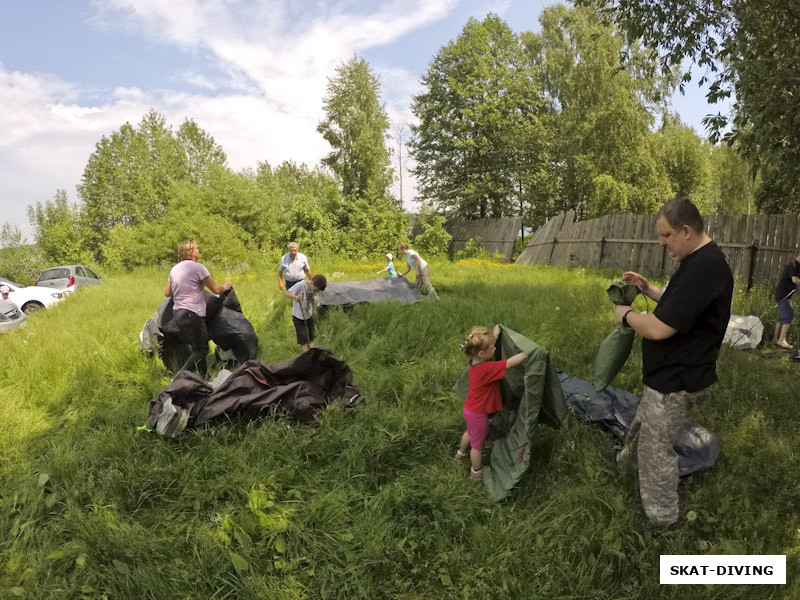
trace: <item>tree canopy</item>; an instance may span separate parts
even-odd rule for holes
[[[81,212],[86,248],[100,258],[100,248],[114,226],[129,226],[158,219],[166,213],[170,184],[181,181],[198,185],[203,181],[205,171],[213,164],[224,165],[225,154],[209,135],[202,131],[193,121],[187,120],[175,135],[163,116],[151,109],[135,129],[127,122],[109,137],[103,136],[87,163],[78,190],[83,203]]]
[[[759,168],[763,179],[757,196],[761,210],[800,212],[800,96],[797,92],[800,81],[800,8],[797,3],[784,0],[761,0],[757,2],[745,0],[577,0],[577,4],[599,6],[633,39],[640,40],[650,50],[653,63],[666,70],[678,68],[687,60],[704,70],[699,82],[709,85],[707,97],[711,104],[726,98],[734,99],[732,114],[709,115],[705,121],[714,142],[723,138]],[[684,82],[691,80],[691,73],[685,73]]]
[[[539,92],[537,69],[527,58],[519,39],[499,17],[490,14],[482,21],[470,18],[459,36],[438,51],[421,80],[427,90],[413,99],[412,110],[420,123],[412,127],[414,136],[409,147],[418,164],[414,172],[417,178],[418,196],[440,210],[465,217],[500,217],[518,213],[518,203],[530,199],[532,187],[547,161],[547,132],[542,123],[543,100]]]
[[[665,169],[657,154],[656,137],[650,129],[654,119],[648,108],[658,104],[670,83],[637,67],[640,56],[632,55],[628,63],[619,63],[623,41],[612,26],[601,21],[592,9],[569,9],[560,4],[544,9],[540,17],[541,33],[523,33],[522,38],[533,62],[539,66],[542,88],[551,106],[550,124],[554,140],[550,165],[553,210],[575,210],[579,217],[622,212],[649,212],[670,196],[670,188]]]
[[[364,252],[367,248],[392,247],[405,237],[405,220],[402,215],[402,206],[388,193],[394,176],[391,167],[391,152],[387,145],[389,138],[389,120],[384,108],[380,103],[380,85],[364,58],[354,57],[337,67],[335,77],[329,79],[327,94],[324,100],[325,117],[318,126],[318,130],[333,149],[321,162],[329,167],[340,182],[344,205],[338,215],[320,215],[335,218],[342,233],[342,249],[351,252]]]
[[[344,199],[385,197],[392,182],[392,172],[390,164],[390,152],[387,146],[389,122],[386,112],[379,100],[379,83],[364,59],[355,56],[348,61],[338,66],[334,77],[329,78],[326,97],[323,105],[325,116],[317,128],[333,150],[321,161],[331,169],[340,181]]]

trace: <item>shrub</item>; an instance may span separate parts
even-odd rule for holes
[[[108,266],[130,270],[136,267],[157,265],[168,266],[177,262],[177,243],[185,238],[197,240],[201,253],[201,261],[215,262],[230,268],[246,260],[245,240],[248,238],[246,233],[226,219],[215,215],[192,213],[177,210],[168,212],[162,220],[143,223],[130,227],[116,226],[109,232],[108,240],[102,247],[102,252]]]
[[[483,247],[483,238],[478,236],[467,241],[465,247],[461,250],[455,253],[454,260],[477,259],[490,260],[498,262],[502,261],[504,257],[498,253],[492,254]]]
[[[35,245],[27,245],[18,227],[5,223],[0,230],[0,275],[6,278],[24,285],[31,285],[37,278],[38,274],[44,267],[44,259]]]
[[[424,255],[433,256],[441,256],[447,253],[449,244],[453,237],[444,229],[445,217],[432,213],[427,215],[421,214],[420,216],[422,232],[414,237],[413,247]]]

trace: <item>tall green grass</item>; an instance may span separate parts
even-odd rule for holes
[[[452,458],[464,426],[452,385],[466,365],[457,346],[472,325],[502,323],[548,348],[559,368],[588,380],[597,345],[614,326],[604,290],[617,274],[505,265],[432,263],[439,303],[382,303],[332,311],[320,325],[317,342],[347,360],[368,400],[356,409],[329,408],[314,427],[282,419],[220,421],[168,441],[144,430],[149,403],[170,379],[161,364],[138,353],[138,332],[160,303],[166,274],[155,270],[117,275],[30,319],[28,328],[1,337],[0,405],[6,422],[0,430],[0,597],[143,599],[203,598],[226,599],[630,598],[800,598],[797,580],[800,517],[798,365],[778,356],[723,349],[719,363],[720,381],[689,416],[721,436],[724,446],[717,466],[681,484],[683,510],[678,529],[665,533],[651,529],[642,515],[635,478],[603,461],[600,453],[614,443],[610,434],[574,421],[566,433],[538,430],[531,473],[503,504],[493,505]],[[789,554],[787,586],[659,586],[660,554]],[[279,292],[274,273],[256,272],[235,277],[237,294],[260,339],[261,359],[273,363],[297,353],[288,302]],[[370,278],[382,263],[365,267],[329,260],[314,269],[338,280]],[[734,312],[756,311],[775,321],[768,292],[736,295]],[[615,385],[639,392],[641,388],[639,345]]]

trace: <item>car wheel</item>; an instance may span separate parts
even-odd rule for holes
[[[30,315],[44,308],[44,305],[38,302],[30,301],[23,306],[23,311],[26,315]]]

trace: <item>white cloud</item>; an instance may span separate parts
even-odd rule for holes
[[[0,177],[0,220],[18,225],[30,236],[25,207],[52,198],[57,188],[66,189],[72,201],[84,167],[100,138],[117,130],[125,121],[136,124],[151,107],[163,114],[174,127],[191,117],[226,150],[231,168],[253,167],[264,159],[275,165],[287,159],[314,165],[330,150],[315,128],[321,118],[327,79],[339,63],[368,48],[388,44],[414,30],[448,15],[458,0],[369,3],[299,4],[291,0],[266,2],[209,2],[202,0],[92,0],[96,13],[90,24],[103,29],[120,29],[209,57],[217,74],[179,73],[173,78],[217,95],[121,86],[113,90],[83,89],[50,75],[8,71],[0,64]],[[396,121],[420,86],[415,77],[405,70],[374,67],[383,85],[383,100],[392,119]],[[408,181],[404,185],[406,198],[413,193]]]
[[[332,75],[336,65],[358,52],[371,47],[387,44],[420,27],[444,17],[455,5],[455,0],[436,2],[388,2],[364,14],[330,5],[311,7],[293,2],[270,2],[252,3],[245,8],[239,3],[210,3],[197,0],[162,2],[155,0],[95,0],[99,12],[98,22],[110,26],[135,28],[158,41],[173,43],[182,47],[200,49],[214,55],[232,78],[246,77],[267,99],[310,117],[318,118],[328,76]],[[240,81],[236,88],[243,89]]]
[[[186,83],[195,87],[211,91],[215,91],[219,88],[218,84],[213,81],[209,78],[203,75],[196,73],[178,73],[173,79],[178,82]]]

